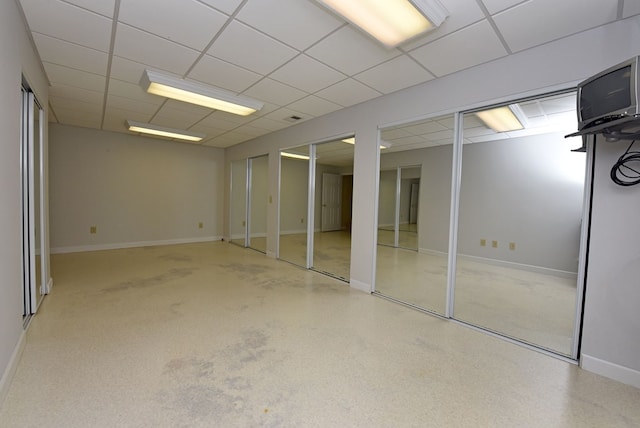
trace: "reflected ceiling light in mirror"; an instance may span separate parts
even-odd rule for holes
[[[387,141],[381,140],[380,144],[380,148],[381,150],[390,148],[392,145],[391,143]]]
[[[181,101],[231,113],[243,116],[249,115],[261,109],[264,104],[256,100],[219,89],[178,78],[161,74],[150,70],[145,70],[140,81],[140,85],[149,93]]]
[[[284,152],[280,152],[281,156],[296,159],[309,160],[310,158],[309,156],[305,155],[298,154],[294,153],[286,152],[282,151]]]
[[[321,4],[337,13],[376,39],[387,47],[392,48],[410,39],[437,27],[447,18],[448,12],[439,0],[316,0]]]
[[[478,112],[474,114],[486,124],[490,128],[496,132],[505,132],[525,129],[526,117],[519,106],[516,104],[511,104],[511,105],[494,108]]]
[[[184,130],[163,127],[150,124],[127,120],[126,124],[129,131],[142,133],[151,135],[177,139],[193,142],[198,142],[205,138],[206,134],[197,133]]]
[[[355,145],[355,137],[351,137],[349,138],[343,139],[341,140],[342,142],[350,144]]]

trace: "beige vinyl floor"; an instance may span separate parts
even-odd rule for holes
[[[577,366],[464,327],[349,288],[345,283],[225,242],[218,242],[52,255],[54,287],[30,325],[23,354],[0,415],[0,427],[640,427],[640,390],[582,370]]]

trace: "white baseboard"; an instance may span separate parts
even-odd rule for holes
[[[583,354],[581,354],[580,365],[583,369],[632,386],[640,389],[640,371]]]
[[[371,293],[372,292],[372,288],[370,284],[367,284],[363,282],[350,278],[349,283],[350,287],[367,293]]]
[[[305,228],[306,229],[294,230],[296,229],[292,230],[280,231],[280,235],[286,235],[301,234],[305,234],[307,233],[307,229]]]
[[[102,244],[81,246],[59,247],[51,248],[51,254],[57,254],[79,252],[85,252],[118,249],[140,247],[170,245],[203,242],[220,241],[222,236],[208,236],[210,237],[192,238],[176,239],[151,241],[128,242],[124,243]]]
[[[26,342],[26,331],[23,330],[18,341],[7,366],[0,380],[0,408],[1,408],[8,394],[9,389],[25,346]]]
[[[460,254],[458,254],[458,259],[463,260],[467,260],[497,266],[521,270],[536,273],[544,274],[562,278],[577,279],[577,272],[570,272],[538,266],[512,262],[502,260],[486,258],[475,256]],[[429,249],[420,248],[418,253],[438,256],[447,257],[448,253]]]

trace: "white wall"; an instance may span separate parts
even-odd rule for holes
[[[222,234],[222,192],[224,164],[224,151],[220,149],[111,132],[51,124],[50,129],[50,192],[51,244],[53,252],[86,250],[191,241],[219,239]],[[97,226],[97,234],[90,234],[90,226]],[[204,228],[198,228],[201,221]]]
[[[576,83],[610,66],[640,53],[640,17],[635,17],[583,32],[571,37],[520,52],[494,61],[326,115],[227,149],[227,162],[267,152],[277,155],[279,149],[355,133],[358,142],[355,146],[352,243],[350,282],[352,287],[370,292],[375,270],[375,237],[377,226],[375,220],[378,168],[378,127],[430,117],[566,88],[575,87]],[[618,320],[631,320],[632,324],[618,323],[615,338],[595,339],[606,332],[594,328],[593,323],[585,323],[585,337],[590,337],[591,353],[622,362],[637,374],[639,368],[637,346],[629,343],[638,341],[637,312],[618,315]],[[607,277],[625,266],[626,260],[608,257],[602,265],[590,265],[588,275]],[[608,304],[596,300],[587,305],[586,319],[609,316],[611,308]],[[618,233],[620,226],[616,221],[606,221],[611,212],[602,212],[605,220],[594,224],[605,237],[610,229]],[[277,218],[271,210],[268,237],[269,242],[276,242]],[[624,299],[637,302],[640,295],[640,287],[625,288]],[[271,193],[277,194],[277,171],[270,171]],[[635,246],[637,239],[627,233],[619,238]],[[601,348],[608,343],[615,340],[615,351],[608,351]],[[596,191],[604,191],[598,185]]]
[[[309,169],[307,160],[294,159],[282,157],[281,162],[280,203],[280,234],[302,233],[306,233],[307,227],[308,191],[308,183]]]
[[[588,260],[589,266],[587,277],[582,348],[583,367],[640,388],[640,184],[633,187],[622,187],[615,184],[609,179],[609,173],[613,165],[628,146],[629,142],[608,143],[599,137],[595,155],[595,162],[590,251]],[[640,142],[635,144],[636,150]]]
[[[48,101],[48,85],[39,60],[33,49],[20,12],[14,0],[10,0],[0,3],[0,95],[0,173],[0,405],[4,399],[9,380],[14,369],[23,337],[22,317],[23,305],[22,301],[21,234],[20,137],[21,98],[20,93],[23,72],[37,98],[47,107]]]

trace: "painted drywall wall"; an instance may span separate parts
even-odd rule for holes
[[[584,314],[582,343],[583,367],[614,378],[640,388],[640,224],[639,220],[640,206],[640,186],[622,187],[615,184],[609,178],[610,169],[629,145],[629,141],[612,143],[599,138],[596,144],[590,245]],[[636,151],[639,143],[635,143]]]
[[[375,219],[377,189],[375,185],[379,173],[378,146],[378,127],[446,114],[496,103],[573,87],[581,80],[640,53],[640,16],[631,18],[583,32],[570,37],[520,52],[410,88],[371,100],[226,149],[227,162],[256,155],[267,151],[277,156],[278,149],[355,134],[358,142],[355,146],[353,220],[352,239],[357,245],[352,246],[350,277],[351,287],[370,292],[375,272],[375,235],[377,227]],[[638,357],[637,349],[627,343],[637,340],[637,326],[617,325],[616,362]],[[607,274],[625,265],[609,257],[606,266],[589,266],[588,275]],[[611,311],[609,306],[593,302],[588,308],[592,313],[588,316],[605,317]],[[268,241],[276,242],[277,216],[273,214],[268,220],[274,233],[268,235]],[[596,355],[610,355],[600,348],[602,342],[592,338],[592,353]],[[606,236],[608,229],[620,227],[602,220],[599,225]],[[625,298],[637,301],[640,289],[630,289]],[[271,171],[273,187],[272,192],[277,190],[277,171]],[[590,332],[597,336],[603,333],[600,329]],[[623,239],[634,240],[627,234]],[[624,314],[622,318],[636,315]],[[444,235],[440,230],[436,236]],[[225,193],[230,190],[226,184]]]
[[[0,405],[4,398],[12,370],[14,370],[20,341],[23,336],[22,313],[22,279],[21,256],[22,237],[21,232],[20,132],[21,104],[20,90],[23,74],[38,99],[47,107],[48,101],[48,85],[40,62],[32,46],[18,6],[15,1],[5,1],[0,4],[0,94],[0,194]],[[47,133],[45,125],[45,143]]]
[[[222,207],[222,193],[224,153],[221,149],[70,126],[50,125],[51,251],[72,251],[215,239],[221,237]],[[90,234],[90,226],[96,226],[98,233]]]
[[[250,197],[250,205],[251,209],[249,221],[250,221],[250,237],[266,237],[267,229],[267,215],[269,191],[269,161],[268,156],[260,156],[250,160],[250,172],[251,176]],[[250,246],[255,246],[250,243]]]

